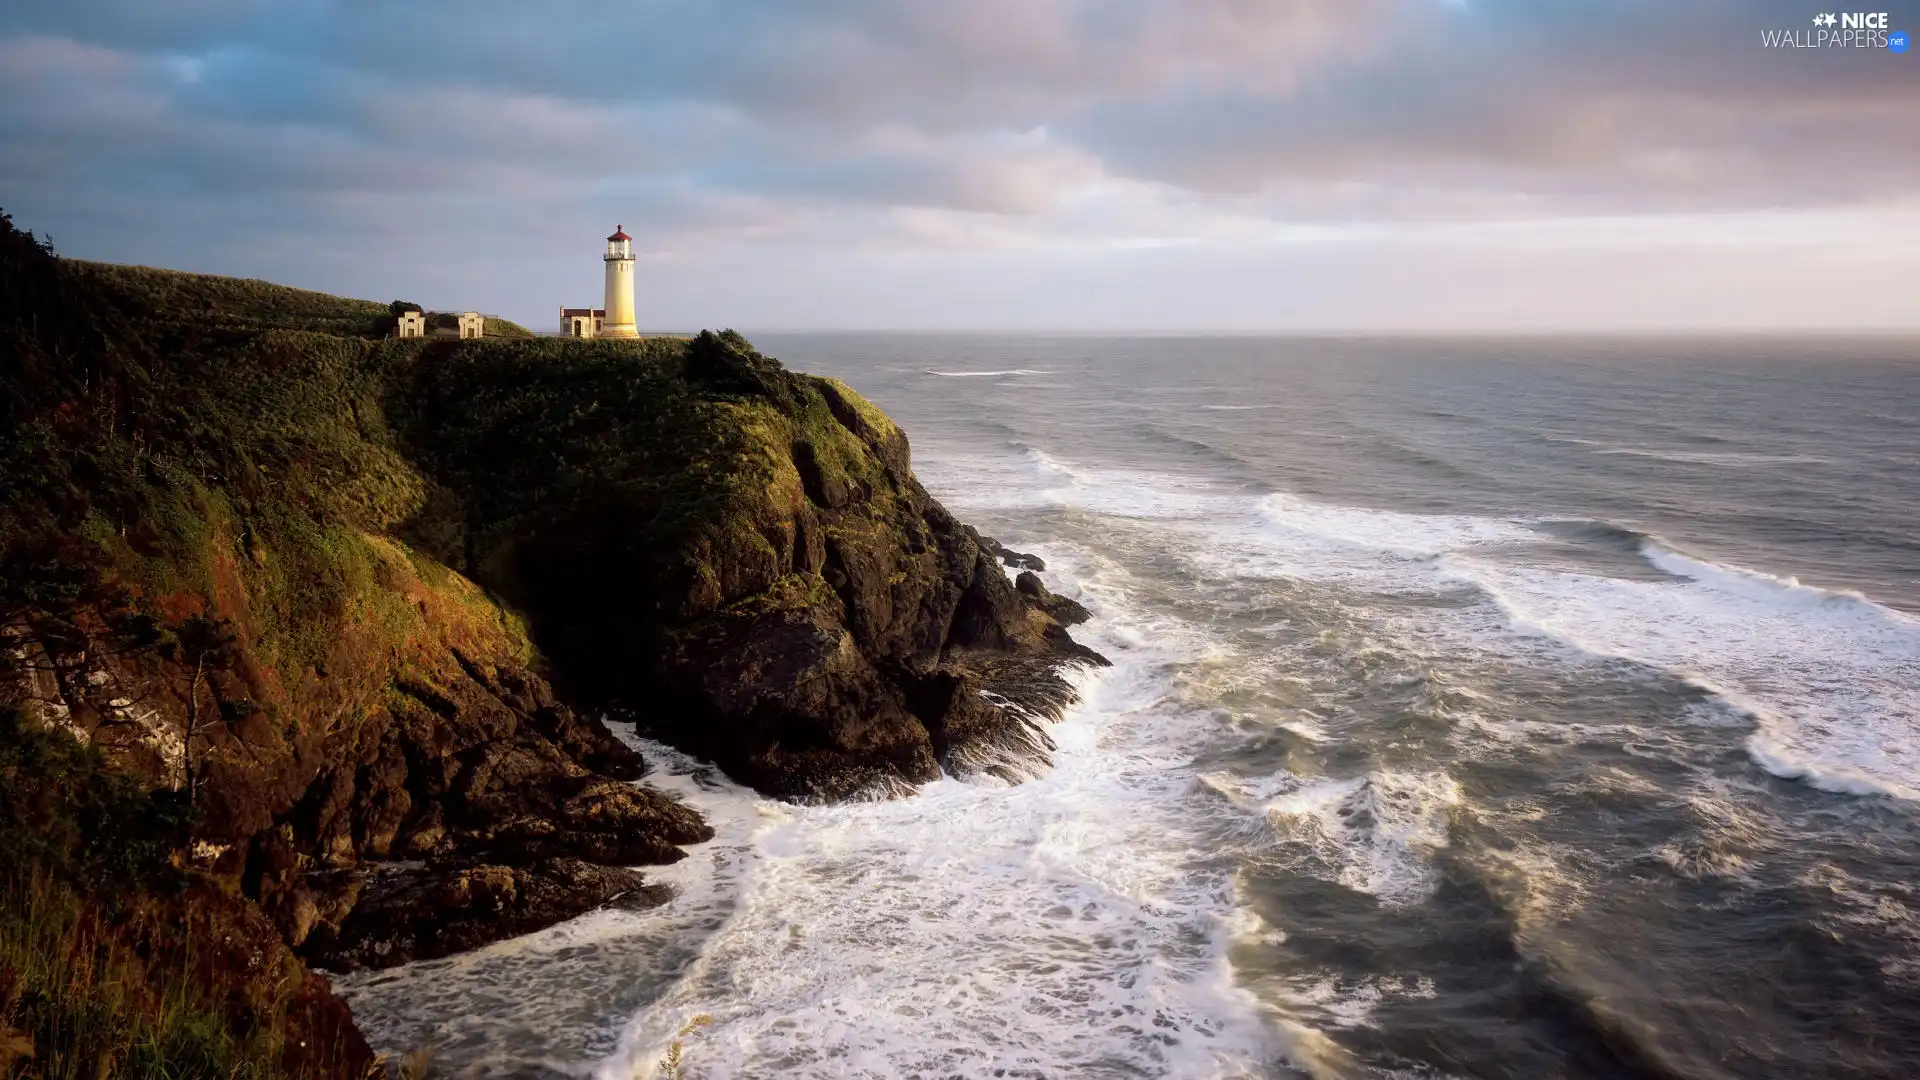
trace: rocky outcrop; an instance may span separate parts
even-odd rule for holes
[[[988,552],[1007,566],[1021,570],[1034,571],[1046,571],[1046,564],[1039,556],[1023,553],[1006,548],[993,538],[982,536],[981,541],[982,545]]]
[[[637,783],[646,764],[595,717],[560,701],[520,618],[477,585],[401,540],[394,528],[426,486],[380,422],[381,387],[410,352],[350,336],[364,305],[257,283],[62,263],[0,223],[0,473],[15,479],[0,489],[0,706],[91,748],[116,771],[194,807],[172,863],[241,906],[256,955],[292,948],[315,960],[375,965],[477,945],[565,918],[615,895],[650,895],[636,867],[672,861],[713,834],[692,810]],[[452,880],[498,881],[513,882],[511,901],[448,908]]]
[[[1034,605],[1062,626],[1072,626],[1091,620],[1091,614],[1084,606],[1070,598],[1057,596],[1050,592],[1038,575],[1031,571],[1022,571],[1015,580],[1015,588]]]
[[[435,589],[393,566],[390,584],[407,595],[423,644],[397,657],[345,634],[292,698],[244,646],[190,680],[181,658],[152,650],[115,650],[116,635],[94,607],[57,621],[23,617],[3,637],[14,662],[12,685],[0,693],[89,744],[114,750],[124,767],[144,770],[159,786],[193,787],[202,809],[192,856],[200,872],[236,882],[292,946],[319,962],[378,966],[441,953],[455,940],[463,949],[571,917],[611,895],[597,887],[568,902],[554,895],[566,881],[611,881],[578,868],[670,863],[713,834],[696,812],[634,782],[645,771],[642,759],[598,722],[559,703],[547,682],[505,655],[516,647],[499,626],[456,632],[478,591],[451,578]],[[456,931],[443,928],[442,882],[482,866],[544,886],[520,892],[538,901],[466,909]],[[252,615],[239,598],[224,620],[245,626]],[[621,868],[618,893],[640,889],[639,874]]]
[[[412,449],[463,514],[440,532],[462,537],[446,556],[527,612],[533,635],[578,692],[621,710],[658,736],[714,761],[738,779],[770,794],[798,800],[898,795],[947,771],[1028,775],[1044,766],[1050,748],[1042,727],[1072,698],[1061,669],[1105,662],[1067,637],[1062,620],[1017,590],[999,566],[995,546],[946,512],[913,478],[906,436],[881,412],[838,381],[789,373],[735,335],[705,333],[671,357],[577,349],[535,369],[491,352],[455,350],[421,373],[394,411],[411,419]],[[594,402],[591,413],[563,411],[555,399]],[[697,489],[675,491],[668,477],[701,477]],[[499,454],[513,432],[531,453]],[[592,476],[567,470],[591,456]]]
[[[602,907],[638,910],[659,904],[672,895],[662,886],[646,884],[643,875],[633,870],[564,857],[518,865],[480,864],[387,867],[364,882],[352,919],[342,929],[319,936],[304,952],[327,969],[342,971],[389,966],[463,952],[506,936],[537,930]]]

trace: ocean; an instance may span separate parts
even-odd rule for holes
[[[698,762],[652,743],[653,778],[707,812],[719,836],[655,876],[679,894],[653,912],[605,912],[472,954],[342,981],[357,1018],[388,1049],[428,1046],[442,1075],[652,1077],[678,1032],[687,1078],[1582,1078],[1915,1077],[1920,1069],[1920,343],[1887,339],[1394,340],[761,334],[755,343],[793,368],[844,378],[903,424],[923,483],[964,521],[1048,562],[1047,583],[1095,613],[1075,634],[1115,663],[1076,677],[1083,697],[1057,728],[1056,767],[1018,787],[943,780],[900,802],[801,808],[759,799]]]

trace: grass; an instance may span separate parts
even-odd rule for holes
[[[172,865],[169,855],[187,822],[182,806],[169,792],[149,792],[64,733],[38,727],[12,708],[0,710],[0,1058],[0,1075],[23,1080],[95,1080],[102,1077],[228,1080],[331,1074],[320,1048],[288,1047],[304,971],[283,953],[278,978],[262,978],[227,959],[210,941],[237,936],[229,906]]]
[[[43,874],[0,881],[0,1024],[12,1035],[17,1054],[6,1076],[52,1080],[96,1080],[100,1077],[204,1078],[208,1080],[249,1080],[283,1076],[284,1037],[275,1023],[234,1025],[225,1002],[214,997],[192,969],[190,940],[164,952],[175,954],[155,963],[153,934],[105,920],[89,898]]]
[[[675,628],[698,620],[829,603],[833,594],[817,576],[794,574],[795,523],[809,516],[809,482],[844,493],[849,526],[870,534],[895,527],[894,496],[881,454],[838,415],[844,413],[873,440],[906,451],[893,423],[843,385],[788,372],[729,331],[692,338],[610,342],[551,338],[437,344],[388,382],[387,415],[408,455],[437,489],[401,532],[411,545],[485,583],[528,614],[544,650],[566,669],[575,688],[591,695],[630,693],[637,687],[634,657],[658,654]]]
[[[875,536],[896,527],[884,447],[906,447],[890,420],[841,383],[788,373],[733,332],[615,342],[508,336],[469,341],[367,337],[388,307],[248,280],[60,260],[16,242],[0,308],[0,329],[11,309],[23,363],[0,423],[0,552],[85,545],[86,559],[154,609],[182,616],[203,611],[244,621],[249,652],[292,698],[323,668],[348,632],[413,630],[410,620],[368,609],[388,560],[380,545],[399,544],[425,581],[449,569],[483,584],[529,615],[555,660],[584,665],[579,689],[608,689],[635,654],[659,647],[666,626],[706,615],[820,601],[821,588],[792,589],[794,529],[810,497],[847,502],[833,530]],[[80,371],[65,358],[99,352],[97,370]]]
[[[67,269],[92,283],[112,304],[142,320],[153,320],[156,315],[201,327],[229,329],[296,329],[352,336],[383,332],[390,316],[387,305],[283,286],[262,281],[144,267],[66,260]]]
[[[535,336],[532,331],[516,323],[497,317],[489,316],[485,318],[483,332],[488,337],[519,339],[529,339]]]

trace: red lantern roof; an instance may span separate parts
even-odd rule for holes
[[[615,233],[608,238],[608,242],[621,242],[630,241],[633,239],[625,233],[623,226],[617,226]]]

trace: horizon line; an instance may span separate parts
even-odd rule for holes
[[[1374,328],[1352,327],[1223,329],[1185,328],[1004,327],[1000,328],[723,326],[716,325],[690,329],[645,329],[643,335],[693,335],[705,330],[733,329],[744,335],[767,334],[978,336],[1024,336],[1218,338],[1411,338],[1690,337],[1800,337],[1910,339],[1920,342],[1920,327],[1765,326],[1594,327]]]

